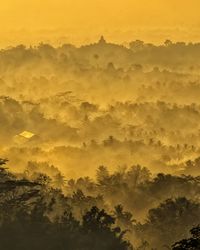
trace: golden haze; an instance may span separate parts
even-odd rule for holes
[[[122,42],[135,39],[141,39],[152,42],[161,42],[167,38],[175,40],[196,41],[200,38],[197,31],[200,21],[200,17],[198,12],[200,5],[198,0],[189,1],[173,0],[175,1],[154,0],[150,1],[146,0],[142,0],[138,1],[134,0],[108,0],[84,0],[69,0],[46,0],[42,1],[36,0],[5,0],[1,2],[0,13],[0,34],[2,38],[0,44],[1,47],[21,43],[31,44],[43,41],[49,42],[56,44],[66,42],[71,42],[77,44],[87,43],[96,40],[102,32],[110,40],[116,42]]]

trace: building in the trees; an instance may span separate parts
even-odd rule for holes
[[[14,143],[18,145],[21,145],[29,143],[32,144],[30,143],[34,143],[38,141],[39,137],[37,136],[33,133],[29,131],[23,131],[23,132],[19,134],[14,137]]]
[[[99,40],[99,44],[103,44],[102,45],[106,44],[106,40],[105,40],[104,36],[101,36]]]

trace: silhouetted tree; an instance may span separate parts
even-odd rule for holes
[[[192,237],[187,239],[184,239],[174,244],[172,247],[173,250],[196,250],[200,249],[200,226],[197,226],[190,230],[190,231],[192,235]]]

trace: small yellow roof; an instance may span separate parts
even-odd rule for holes
[[[19,135],[23,137],[28,139],[32,138],[35,134],[32,133],[28,131],[25,131],[20,134]]]

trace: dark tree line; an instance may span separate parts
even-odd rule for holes
[[[62,186],[58,182],[58,188],[55,187],[55,182],[48,176],[41,172],[35,172],[32,165],[32,176],[20,174],[13,174],[6,169],[6,160],[0,159],[0,237],[2,250],[25,249],[57,250],[61,249],[80,250],[133,250],[170,249],[171,244],[173,250],[184,249],[199,249],[199,226],[191,230],[192,238],[187,238],[187,233],[189,229],[200,221],[200,202],[194,200],[195,192],[199,192],[199,181],[192,177],[182,177],[160,174],[153,179],[148,169],[137,166],[111,174],[104,165],[98,168],[97,175],[97,183],[88,178],[81,178],[77,180],[70,180],[66,183],[61,177]],[[145,221],[140,222],[134,218],[133,206],[125,199],[134,200],[135,206],[144,207],[146,203],[136,204],[147,198],[154,195],[153,205],[157,204],[154,208],[150,208]],[[179,195],[181,190],[186,190],[191,193],[189,198],[179,196],[166,199],[175,189]],[[128,196],[123,196],[126,191]],[[178,241],[184,236],[184,240]]]
[[[67,198],[62,195],[61,191],[48,187],[44,180],[39,179],[34,182],[23,179],[18,179],[7,171],[8,170],[2,166],[6,164],[6,160],[1,159],[0,162],[0,213],[0,235],[1,249],[10,250],[25,250],[29,249],[34,250],[39,249],[44,250],[57,250],[62,249],[79,250],[113,250],[117,249],[122,250],[132,249],[130,243],[124,239],[125,232],[115,225],[115,218],[95,206],[90,209],[82,216],[81,221],[75,219],[67,202]],[[58,205],[63,206],[62,213],[57,212]],[[51,213],[55,213],[53,217]]]

